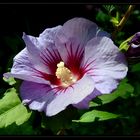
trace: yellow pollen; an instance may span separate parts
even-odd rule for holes
[[[76,78],[75,78],[70,70],[64,66],[64,62],[61,61],[61,62],[57,64],[57,66],[56,73],[55,73],[58,79],[60,79],[62,83],[62,85],[66,87],[70,85],[75,82],[76,82]]]

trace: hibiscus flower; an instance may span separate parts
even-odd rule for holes
[[[44,111],[47,116],[51,116],[55,115],[65,109],[68,105],[72,105],[79,109],[84,109],[89,107],[89,102],[94,98],[102,94],[108,94],[117,88],[119,81],[125,77],[128,70],[124,54],[120,52],[118,48],[113,42],[110,38],[110,36],[107,32],[100,30],[96,24],[89,20],[82,18],[74,18],[69,20],[62,26],[57,26],[52,28],[48,28],[39,35],[39,37],[34,37],[29,35],[23,34],[23,39],[26,45],[24,49],[15,56],[13,66],[10,72],[4,74],[5,77],[14,77],[23,80],[23,81],[20,87],[20,95],[22,100],[24,104],[29,106],[29,108],[33,110]]]

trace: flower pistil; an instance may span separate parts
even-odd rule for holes
[[[63,63],[62,61],[58,63],[57,66],[56,73],[55,73],[57,78],[61,80],[62,84],[62,86],[67,87],[72,84],[76,82],[77,80],[77,79],[68,68],[64,66],[64,61]]]

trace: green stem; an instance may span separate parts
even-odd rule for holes
[[[112,39],[115,39],[116,38],[116,34],[120,31],[122,30],[122,29],[129,17],[135,7],[135,5],[130,5],[128,9],[119,23],[116,27],[113,33],[112,34]]]

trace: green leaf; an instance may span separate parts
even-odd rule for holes
[[[110,21],[116,26],[120,23],[119,22],[115,17],[112,17]]]
[[[15,89],[13,88],[6,90],[5,96],[0,100],[0,128],[9,126],[10,125],[13,123],[17,123],[15,124],[20,125],[25,122],[30,118],[31,114],[31,112],[26,109],[26,108],[21,102],[17,94]]]
[[[89,107],[94,107],[102,105],[102,100],[99,98],[101,97],[96,97],[93,102],[92,100],[89,104]]]
[[[102,121],[106,120],[113,119],[120,117],[120,115],[107,112],[103,111],[96,110],[92,110],[92,111],[87,112],[81,116],[79,120],[73,120],[73,122],[94,122],[95,120]]]
[[[134,35],[133,35],[127,39],[120,44],[119,49],[121,51],[127,52],[126,51],[129,49],[130,45],[129,47],[128,42],[132,39]]]
[[[120,19],[119,14],[119,12],[116,12],[116,16],[115,17],[111,17],[111,20],[110,20],[113,24],[113,25],[117,27],[119,24]]]
[[[10,85],[14,85],[16,82],[14,78],[12,77],[8,78],[8,79],[4,77],[3,76],[3,80],[9,84]]]
[[[127,79],[123,79],[119,85],[116,91],[115,91],[111,94],[103,95],[99,98],[102,100],[102,104],[105,104],[111,102],[117,98],[119,97],[126,98],[130,96],[132,94],[133,94],[134,89],[133,86],[128,83],[127,84]]]
[[[133,86],[126,82],[129,81],[127,79],[123,79],[120,83],[118,87],[113,93],[109,94],[105,94],[98,97],[102,102],[102,104],[100,104],[96,105],[98,104],[94,102],[94,100],[90,102],[90,107],[93,107],[109,103],[113,101],[117,98],[119,97],[123,98],[127,98],[131,96],[132,95],[133,95],[134,88],[133,87]]]

